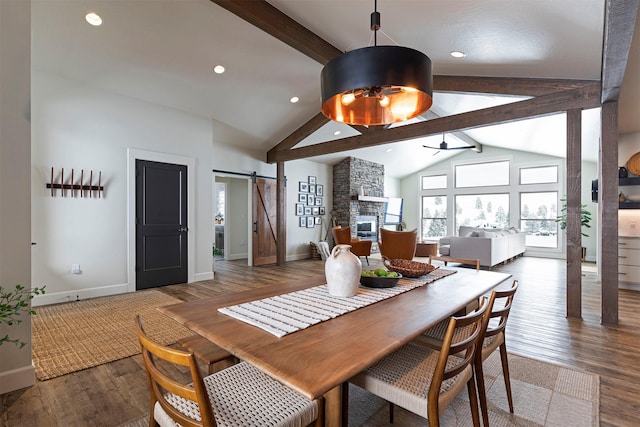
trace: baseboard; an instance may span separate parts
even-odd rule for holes
[[[214,277],[214,273],[212,272],[204,272],[206,273],[202,273],[194,274],[193,282],[197,282],[201,281],[212,280]]]
[[[248,254],[246,253],[241,253],[239,254],[231,254],[227,256],[228,261],[229,260],[233,260],[248,259]]]
[[[640,291],[640,284],[624,282],[619,282],[619,288],[622,289],[638,291]]]
[[[0,372],[0,395],[13,391],[32,386],[35,384],[35,368],[32,363],[31,365],[4,372]]]
[[[128,292],[128,284],[120,284],[118,285],[114,285],[102,287],[79,290],[49,293],[49,291],[43,295],[35,296],[32,301],[32,306],[37,306],[61,303],[82,300],[91,298],[121,294]]]
[[[306,253],[291,254],[286,256],[286,261],[294,261],[312,258],[309,252],[304,252]]]

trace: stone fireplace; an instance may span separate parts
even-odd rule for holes
[[[367,218],[365,222],[361,222],[360,228],[374,228],[367,233],[375,232],[375,236],[370,236],[366,239],[374,241],[372,249],[377,250],[377,235],[384,213],[384,173],[384,165],[352,157],[348,157],[333,166],[333,209],[336,213],[336,225],[351,226],[352,237],[357,237],[358,231],[357,217],[362,216]],[[366,223],[375,225],[362,225]]]

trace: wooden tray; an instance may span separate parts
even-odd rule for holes
[[[640,152],[639,152],[630,157],[630,158],[627,162],[626,166],[628,171],[637,176],[640,176]]]

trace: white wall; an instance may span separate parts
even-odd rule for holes
[[[32,239],[39,244],[33,250],[33,283],[47,286],[47,294],[34,300],[35,304],[61,302],[95,296],[124,292],[133,287],[128,278],[127,205],[128,189],[127,148],[193,159],[195,165],[194,224],[189,224],[189,238],[194,240],[195,253],[190,253],[194,270],[190,276],[200,280],[212,277],[211,246],[213,241],[212,212],[212,124],[210,120],[96,89],[84,83],[63,78],[34,70],[32,77]],[[105,190],[100,198],[63,197],[59,190],[54,198],[45,186],[50,179],[52,165],[57,176],[63,167],[67,177],[73,167],[78,183],[80,170],[85,169],[85,183],[89,169],[96,173],[102,170],[102,180]],[[80,264],[82,275],[71,275],[71,264]]]
[[[0,285],[10,290],[19,284],[28,289],[31,285],[30,176],[30,53],[30,0],[20,1],[0,1]],[[0,326],[0,336],[7,334],[26,343],[25,347],[21,348],[7,342],[0,347],[0,394],[30,386],[35,383],[34,369],[31,360],[31,323],[28,315],[22,315],[20,324]]]
[[[560,197],[564,196],[565,190],[565,175],[566,163],[565,159],[561,158],[520,151],[501,149],[493,147],[485,146],[482,154],[471,151],[465,151],[458,155],[404,178],[401,182],[401,193],[404,200],[403,215],[408,229],[416,228],[420,229],[420,179],[422,175],[448,174],[451,178],[453,174],[453,166],[457,163],[485,162],[509,159],[511,162],[511,183],[518,183],[517,168],[523,166],[533,166],[555,164],[559,165],[561,188],[559,192]],[[592,213],[591,229],[584,230],[590,237],[583,237],[583,246],[587,247],[587,260],[596,261],[598,228],[597,224],[597,206],[591,202],[591,180],[597,178],[597,165],[592,162],[582,162],[582,201]],[[556,257],[564,257],[566,251],[564,242],[565,234],[559,233],[559,248],[555,250],[536,251],[532,249],[527,249],[527,254],[534,255]],[[519,198],[510,197],[510,223],[515,225],[519,224]],[[454,229],[448,234],[456,234]],[[487,192],[484,188],[478,192]],[[451,191],[451,183],[448,191]],[[496,191],[505,192],[501,189]]]

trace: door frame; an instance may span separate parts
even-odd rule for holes
[[[136,276],[135,272],[136,258],[136,226],[135,222],[136,188],[135,163],[136,159],[182,165],[187,166],[187,215],[189,227],[187,234],[188,238],[187,251],[188,283],[194,282],[195,236],[195,182],[195,159],[190,157],[128,148],[127,153],[127,265],[127,292],[136,292]]]

